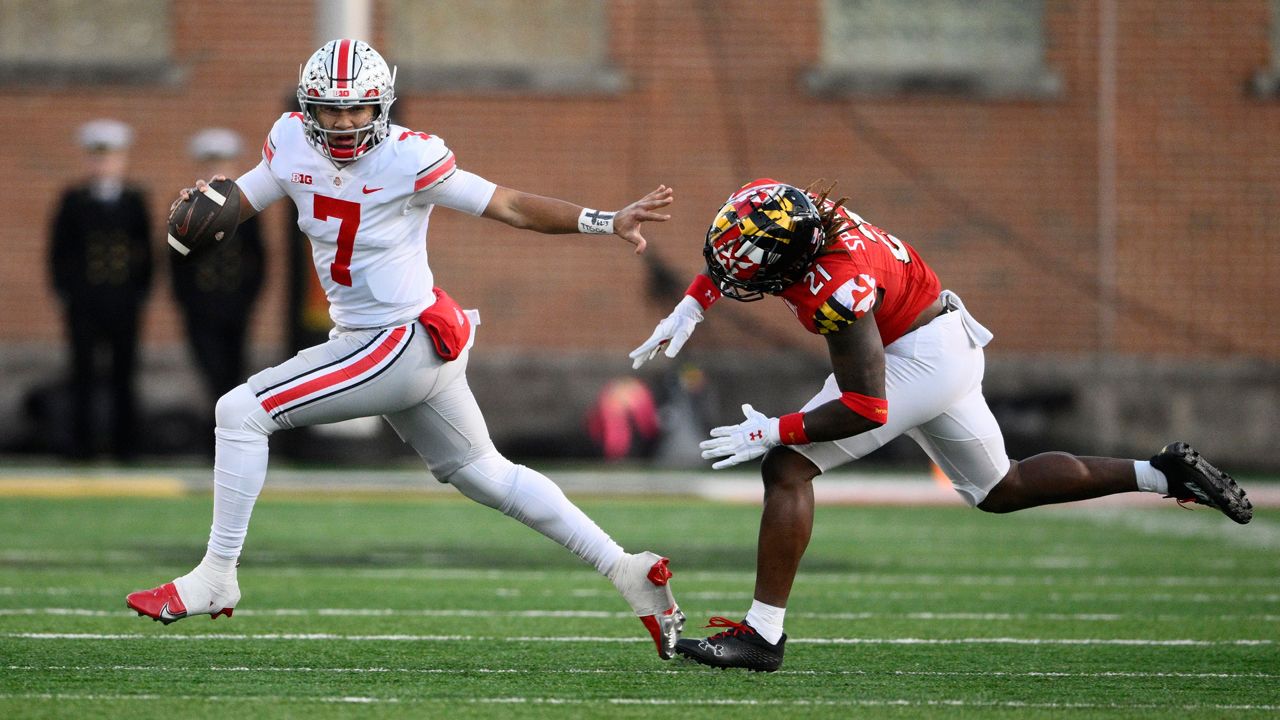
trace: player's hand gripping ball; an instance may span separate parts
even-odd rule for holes
[[[187,198],[176,202],[171,210],[167,223],[169,245],[184,257],[198,254],[233,237],[238,224],[241,199],[239,189],[232,179],[216,179],[211,181],[201,190],[193,188],[189,190]]]

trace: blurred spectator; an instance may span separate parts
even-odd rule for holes
[[[245,376],[245,348],[250,315],[263,283],[265,258],[258,220],[256,216],[241,223],[233,236],[205,252],[190,257],[171,252],[173,289],[185,321],[190,351],[203,377],[209,404],[240,383]],[[208,128],[196,133],[190,141],[189,152],[197,164],[197,176],[206,180],[219,174],[234,178],[243,170],[236,163],[242,152],[242,140],[234,131],[222,128]]]
[[[714,415],[717,399],[704,371],[694,364],[686,363],[665,376],[663,386],[665,392],[657,410],[661,437],[654,454],[654,462],[660,466],[676,468],[701,468],[704,464],[698,442],[711,430],[712,424],[708,419]]]
[[[633,456],[648,456],[659,433],[659,420],[653,395],[643,383],[633,378],[623,377],[606,383],[588,413],[587,422],[589,434],[605,459],[613,461]]]
[[[88,122],[79,129],[78,140],[85,152],[88,178],[68,188],[62,195],[51,231],[50,258],[54,288],[64,308],[72,356],[73,438],[70,453],[77,458],[89,458],[96,449],[95,399],[104,383],[109,387],[110,421],[110,453],[118,459],[129,460],[135,456],[138,429],[134,382],[138,345],[140,312],[151,284],[152,268],[149,219],[145,195],[140,189],[126,184],[125,175],[133,130],[120,121],[101,119]]]

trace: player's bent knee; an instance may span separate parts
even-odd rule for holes
[[[767,488],[783,488],[800,486],[809,482],[821,472],[809,459],[789,448],[780,446],[772,449],[765,455],[761,468],[762,478]]]
[[[997,514],[1004,514],[1023,509],[1027,506],[1022,500],[1021,479],[1017,471],[1017,463],[1014,462],[1004,477],[993,487],[989,490],[984,498],[974,506],[985,512]]]
[[[262,408],[252,390],[245,382],[218,398],[215,408],[215,420],[217,429],[247,431],[268,435],[279,427]]]
[[[501,510],[513,487],[518,466],[499,454],[494,453],[477,459],[464,465],[447,476],[443,479],[457,488],[463,495],[476,502],[495,509]]]

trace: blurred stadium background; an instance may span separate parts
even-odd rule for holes
[[[646,229],[651,251],[637,260],[622,245],[584,236],[537,236],[444,211],[433,217],[430,255],[439,283],[485,318],[469,374],[498,444],[514,456],[627,457],[670,467],[698,466],[691,449],[707,426],[736,418],[743,400],[773,414],[793,409],[818,388],[827,370],[823,343],[800,330],[780,303],[719,304],[676,362],[654,362],[633,376],[626,353],[648,335],[698,269],[704,227],[725,195],[750,178],[767,175],[797,184],[836,178],[854,210],[913,244],[997,337],[988,350],[987,392],[1016,457],[1047,449],[1146,457],[1170,439],[1190,439],[1225,467],[1274,473],[1280,394],[1280,0],[776,0],[395,0],[181,3],[164,0],[0,0],[0,76],[12,95],[9,141],[0,146],[0,244],[0,453],[18,460],[56,455],[66,444],[65,339],[48,272],[48,230],[58,193],[81,172],[75,130],[87,120],[108,116],[134,125],[131,178],[150,192],[158,275],[145,312],[141,388],[146,459],[199,455],[210,433],[211,413],[195,376],[169,290],[162,219],[176,191],[195,179],[185,143],[202,126],[232,127],[247,140],[244,170],[276,116],[292,109],[298,65],[329,35],[366,36],[399,71],[395,122],[444,137],[464,167],[505,185],[613,209],[664,182],[678,191],[671,223]],[[250,330],[254,369],[280,361],[328,329],[290,218],[280,204],[264,215],[271,276]],[[375,459],[403,451],[377,423],[282,436],[273,446],[300,459]],[[591,440],[588,419],[617,411],[615,402],[659,422],[623,421],[624,447]],[[913,447],[895,443],[877,461],[920,467],[925,458]]]

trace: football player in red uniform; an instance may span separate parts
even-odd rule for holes
[[[237,567],[254,505],[266,478],[269,436],[286,429],[381,415],[422,458],[429,472],[467,497],[510,516],[555,541],[609,578],[648,630],[661,657],[670,658],[684,619],[672,596],[666,559],[652,552],[629,553],[578,508],[543,474],[509,460],[495,448],[465,373],[479,315],[463,309],[437,285],[428,261],[429,219],[436,205],[541,232],[616,235],[642,253],[646,243],[640,226],[670,217],[657,211],[672,203],[672,191],[663,185],[614,214],[503,187],[463,169],[442,138],[391,123],[395,72],[371,46],[361,40],[339,39],[321,46],[302,68],[297,89],[299,111],[281,115],[267,136],[259,165],[238,177],[241,222],[285,197],[297,207],[299,228],[307,235],[334,326],[328,342],[307,349],[279,365],[258,372],[219,399],[215,408],[214,516],[205,557],[193,571],[159,586],[129,594],[125,602],[140,614],[165,623],[197,615],[230,616],[240,601]],[[191,250],[171,235],[170,242],[180,253]]]
[[[676,651],[706,665],[772,671],[781,666],[784,649],[783,617],[794,577],[812,530],[814,503],[811,481],[822,472],[864,456],[903,433],[917,442],[943,471],[967,504],[998,513],[1131,491],[1147,491],[1214,507],[1242,525],[1252,519],[1252,506],[1231,477],[1212,466],[1184,442],[1169,444],[1149,461],[1077,456],[1055,451],[1015,462],[1006,456],[1001,432],[983,397],[984,347],[993,337],[941,283],[916,250],[826,196],[762,178],[737,190],[718,212],[705,238],[706,272],[697,276],[676,308],[631,355],[636,368],[665,348],[665,355],[674,357],[708,309],[721,295],[748,302],[770,294],[781,298],[807,330],[826,338],[833,370],[820,391],[797,412],[769,418],[744,404],[745,422],[714,428],[701,453],[717,470],[761,457],[765,495],[759,537],[754,601],[742,623],[714,616],[708,626],[726,629],[706,639],[680,639]]]

